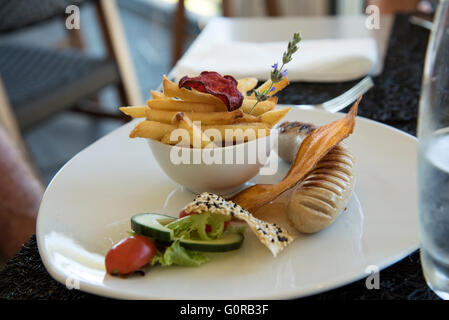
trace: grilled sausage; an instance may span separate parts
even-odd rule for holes
[[[343,146],[337,145],[324,157],[319,162],[316,167],[300,184],[296,186],[290,198],[287,209],[287,216],[297,230],[304,233],[312,233],[317,232],[329,226],[337,218],[347,205],[352,193],[354,182],[354,160],[352,154]]]
[[[279,127],[278,153],[281,158],[288,162],[293,162],[296,156],[296,154],[304,138],[310,134],[310,132],[316,128],[316,126],[312,124],[295,121],[287,121],[282,123]]]

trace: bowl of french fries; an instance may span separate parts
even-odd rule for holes
[[[130,133],[130,138],[146,138],[156,160],[161,168],[172,180],[196,193],[207,191],[225,195],[235,191],[256,175],[266,162],[274,142],[270,130],[287,114],[290,108],[276,109],[277,99],[274,95],[288,84],[288,78],[276,84],[276,88],[269,93],[270,97],[264,101],[256,103],[256,99],[252,91],[259,81],[253,77],[237,80],[237,88],[243,99],[240,106],[229,112],[225,103],[216,96],[190,88],[181,87],[164,76],[162,92],[151,90],[151,98],[145,106],[128,106],[119,108],[122,112],[133,118],[143,118]],[[260,86],[258,91],[271,86],[270,79]]]

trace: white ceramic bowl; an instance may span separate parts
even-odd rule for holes
[[[269,136],[248,142],[222,148],[206,149],[198,149],[167,145],[155,140],[148,139],[148,143],[158,164],[168,177],[177,183],[187,188],[195,193],[207,192],[211,192],[223,195],[228,195],[236,191],[246,182],[258,174],[261,167],[263,167],[269,156],[273,143],[273,139]]]

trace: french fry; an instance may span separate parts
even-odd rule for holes
[[[214,131],[216,132],[218,131],[223,141],[250,141],[262,137],[270,135],[270,128],[266,124],[259,122],[254,123],[233,124],[225,125],[210,125],[202,126],[203,132],[207,135],[214,135]]]
[[[238,80],[238,84],[237,87],[240,92],[245,96],[247,96],[247,92],[253,89],[254,89],[258,82],[257,78],[244,78]]]
[[[256,89],[257,91],[262,92],[268,89],[270,86],[272,82],[270,79],[268,80],[267,80],[261,85],[257,88]],[[250,96],[254,98],[255,98],[255,93],[253,92]]]
[[[164,75],[163,80],[163,92],[151,90],[152,99],[147,101],[147,106],[127,106],[119,108],[123,113],[134,118],[146,118],[146,120],[137,124],[130,134],[131,138],[139,137],[155,139],[169,145],[182,145],[188,147],[217,147],[229,142],[237,143],[251,140],[270,135],[270,129],[287,114],[290,108],[274,110],[279,98],[271,96],[288,85],[288,78],[285,78],[274,86],[274,90],[269,93],[270,98],[256,104],[255,95],[247,96],[247,92],[253,89],[257,84],[257,78],[244,78],[238,80],[237,88],[244,96],[241,107],[229,113],[222,100],[210,94],[200,92],[194,89],[180,88],[177,84],[170,81]],[[268,80],[257,89],[261,91],[268,89],[271,85],[271,80]],[[197,126],[195,121],[200,121],[202,126]]]
[[[203,125],[224,124],[230,124],[235,122],[239,118],[243,117],[244,113],[240,109],[230,112],[184,112],[192,121],[201,121]],[[177,112],[173,111],[162,110],[151,108],[146,109],[146,116],[148,120],[156,121],[171,124],[173,117]]]
[[[272,127],[281,120],[285,117],[285,116],[291,109],[289,106],[288,108],[278,109],[272,110],[262,114],[260,117],[261,121],[267,124],[271,127]]]
[[[227,111],[227,108],[223,101],[216,97],[210,94],[200,92],[196,90],[189,90],[185,88],[181,88],[176,84],[168,80],[164,74],[163,81],[163,92],[165,96],[170,97],[175,97],[185,101],[202,103],[215,105],[222,111]]]
[[[262,122],[262,120],[260,116],[256,116],[251,114],[244,113],[243,117],[240,118],[235,121],[237,123],[247,123]]]
[[[160,140],[165,134],[169,133],[177,127],[175,125],[169,124],[152,121],[144,120],[136,125],[130,134],[130,138],[134,138],[138,137],[145,138],[149,138],[157,140]]]
[[[251,111],[255,105],[256,101],[255,99],[248,98],[244,98],[241,108],[242,108],[243,112],[247,113],[251,112],[251,114],[257,116],[274,109],[276,104],[278,100],[277,97],[272,97],[265,101],[262,101],[257,104],[252,112]]]
[[[211,141],[207,135],[203,134],[200,128],[195,125],[187,115],[183,111],[175,114],[171,122],[176,125],[180,128],[187,130],[190,136],[190,145],[195,148],[212,148],[217,146]]]
[[[148,107],[156,109],[176,111],[193,112],[212,112],[219,111],[222,109],[215,105],[193,102],[186,101],[180,100],[175,100],[171,98],[165,98],[163,99],[158,99],[148,100],[147,103]]]
[[[174,145],[178,143],[179,141],[179,140],[177,141],[171,140],[171,132],[166,133],[163,137],[162,137],[160,141],[161,141],[161,143],[169,145]],[[180,138],[179,136],[178,138]]]
[[[178,129],[174,129],[173,131],[167,133],[162,137],[161,142],[164,144],[172,145],[176,145],[184,147],[190,147],[190,143],[191,139],[189,134],[188,132],[184,130],[182,131],[178,131]]]
[[[128,107],[119,107],[120,111],[127,115],[132,117],[133,118],[145,118],[146,114],[145,115],[145,110],[149,108],[146,106],[130,106]]]
[[[168,98],[164,95],[164,93],[157,91],[153,90],[149,91],[151,92],[152,99],[164,99]]]
[[[289,83],[288,77],[284,77],[281,81],[274,84],[274,90],[268,93],[269,96],[272,96],[286,87]],[[262,92],[268,89],[271,85],[271,80],[268,80],[265,82],[260,86],[256,89],[260,92]],[[255,94],[253,92],[250,97],[255,98]]]

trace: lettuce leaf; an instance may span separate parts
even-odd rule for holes
[[[208,261],[208,258],[206,257],[200,252],[188,250],[180,246],[179,241],[175,240],[169,247],[167,247],[164,253],[158,251],[152,260],[151,265],[159,264],[163,266],[177,265],[182,266],[198,266]]]
[[[180,246],[179,239],[200,239],[204,241],[218,239],[222,237],[224,232],[224,222],[230,220],[229,216],[218,214],[213,214],[209,212],[205,212],[200,214],[193,214],[174,221],[164,226],[171,229],[174,233],[175,241],[163,251],[158,250],[155,256],[151,262],[151,265],[159,264],[163,266],[177,265],[182,266],[198,266],[208,261],[208,258],[201,252],[188,250]],[[244,232],[245,227],[233,227],[229,225],[226,233],[231,232]],[[206,225],[210,225],[210,231],[206,233]]]
[[[228,216],[219,214],[209,214],[209,216],[207,220],[207,223],[211,228],[210,232],[207,233],[207,236],[211,239],[218,239],[222,237],[224,230],[224,223],[231,219]]]
[[[212,240],[221,238],[223,234],[224,226],[224,222],[230,220],[230,217],[224,215],[216,214],[212,214],[209,212],[205,212],[200,214],[193,214],[174,221],[166,225],[166,227],[172,229],[174,233],[175,238],[196,239],[200,239],[204,241]],[[206,225],[211,226],[211,230],[208,234],[206,231]]]

